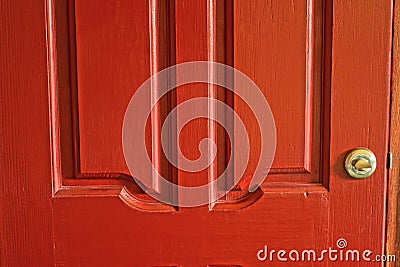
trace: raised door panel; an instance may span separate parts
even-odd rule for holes
[[[149,1],[86,1],[76,0],[74,8],[75,18],[76,70],[77,84],[76,105],[77,115],[79,150],[79,162],[81,173],[113,172],[128,173],[123,156],[121,142],[122,125],[125,111],[130,99],[140,85],[150,77],[151,71],[150,42],[150,23]],[[147,142],[151,141],[151,133],[149,132]]]
[[[168,35],[173,35],[171,28],[174,12],[172,2],[160,1],[131,1],[113,2],[105,1],[101,2],[79,1],[50,1],[48,6],[51,91],[51,119],[53,130],[54,190],[55,195],[63,187],[79,192],[85,188],[104,190],[120,191],[122,185],[134,192],[141,192],[131,177],[125,162],[122,147],[122,128],[125,111],[131,98],[142,83],[146,81],[151,75],[171,64],[175,59],[173,55],[174,40]],[[166,116],[171,105],[170,97],[166,96],[156,105],[147,121],[144,139],[148,154],[158,170],[170,178],[170,169],[163,154],[159,153],[160,123]],[[152,98],[157,93],[148,91]],[[157,188],[157,181],[152,185]]]
[[[320,183],[327,185],[328,177],[322,173],[323,150],[327,151],[329,140],[321,134],[329,129],[329,80],[323,74],[330,71],[330,48],[331,4],[320,0],[296,1],[291,4],[277,1],[262,1],[249,4],[242,1],[200,1],[194,5],[181,1],[126,1],[94,5],[90,1],[77,1],[57,2],[52,11],[57,42],[53,43],[59,62],[54,57],[54,75],[59,91],[54,91],[54,112],[53,123],[59,132],[58,139],[60,168],[64,176],[74,178],[114,178],[130,176],[123,156],[121,139],[122,125],[125,110],[136,89],[152,74],[170,65],[195,60],[210,60],[228,64],[243,72],[255,81],[267,100],[272,110],[277,130],[277,146],[274,161],[267,182]],[[149,156],[158,169],[172,180],[179,180],[180,185],[193,186],[204,183],[222,173],[228,161],[238,162],[243,160],[243,144],[239,137],[235,140],[229,140],[220,125],[211,125],[205,120],[197,120],[188,124],[179,135],[179,143],[184,155],[191,159],[199,157],[198,145],[203,138],[213,136],[219,150],[216,161],[205,171],[194,173],[180,171],[174,175],[160,147],[160,126],[167,114],[174,106],[192,97],[205,96],[216,98],[232,106],[246,126],[250,141],[250,157],[245,174],[240,178],[237,170],[228,171],[228,179],[250,178],[259,159],[260,133],[251,109],[240,98],[218,88],[211,89],[205,85],[187,85],[177,89],[176,93],[168,95],[149,119],[145,135],[145,139]],[[192,16],[190,10],[199,11],[206,16]],[[192,38],[190,29],[193,25],[197,38]],[[235,128],[234,122],[226,118],[228,126]],[[233,158],[229,157],[231,144],[233,149]],[[215,174],[210,175],[210,169],[215,169]],[[59,64],[67,60],[69,65]]]
[[[326,61],[325,71],[329,72],[329,58],[323,58],[323,53],[326,49],[330,54],[330,42],[331,8],[329,1],[312,0],[308,1],[294,1],[289,4],[285,1],[253,1],[249,3],[242,1],[234,1],[233,24],[233,66],[247,74],[258,86],[270,105],[275,121],[277,133],[277,144],[275,158],[266,182],[322,182],[321,173],[321,166],[322,146],[328,146],[328,140],[321,141],[323,115],[324,111],[329,112],[329,101],[322,107],[322,97],[330,91],[330,84],[323,81],[323,65]],[[248,126],[248,130],[254,138],[251,142],[254,156],[250,159],[245,176],[251,176],[257,162],[257,151],[260,145],[259,131],[254,117],[248,115],[252,111],[236,96],[234,102],[235,109]],[[241,150],[242,142],[235,140],[235,160],[241,160],[242,155]],[[322,30],[325,24],[327,31]]]

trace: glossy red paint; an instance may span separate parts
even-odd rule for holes
[[[21,1],[30,8],[22,9],[18,2],[0,3],[2,35],[1,42],[2,60],[0,68],[2,80],[1,101],[4,157],[0,193],[4,215],[1,220],[2,235],[1,262],[3,266],[129,266],[265,266],[271,263],[257,260],[257,252],[266,245],[272,249],[324,249],[335,246],[338,238],[346,238],[350,248],[384,254],[386,190],[389,107],[392,1],[370,0],[359,2],[341,0],[275,1],[203,0],[149,1],[49,0],[45,3]],[[160,149],[159,128],[170,109],[188,98],[199,96],[217,98],[230,104],[243,119],[250,135],[251,151],[250,163],[241,183],[223,199],[206,207],[179,208],[160,203],[143,193],[130,177],[122,155],[121,130],[125,109],[136,88],[153,73],[173,64],[193,60],[210,60],[228,64],[245,73],[257,83],[268,101],[275,116],[278,142],[275,160],[270,173],[260,189],[251,194],[246,193],[247,180],[256,164],[260,144],[259,131],[248,107],[239,99],[217,87],[198,84],[178,88],[153,110],[149,124],[147,144],[155,166],[179,185],[194,186],[216,178],[228,161],[229,143],[222,128],[205,120],[196,120],[185,127],[179,141],[185,155],[191,158],[199,157],[198,142],[208,135],[216,142],[220,152],[210,168],[195,175],[177,169],[168,164]],[[346,151],[359,146],[369,147],[377,155],[378,167],[373,177],[363,180],[350,180],[342,166]],[[242,142],[238,138],[233,144],[234,160],[241,160]],[[364,262],[339,262],[337,266],[365,266]],[[278,263],[272,265],[310,266],[310,262]],[[323,261],[312,266],[333,266],[331,262]],[[163,190],[154,179],[154,190]],[[370,266],[383,266],[378,261]],[[152,92],[157,95],[157,84]]]

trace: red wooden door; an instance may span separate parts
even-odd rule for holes
[[[24,1],[24,8],[15,2],[0,5],[2,28],[6,38],[2,40],[2,127],[4,134],[2,147],[6,147],[2,193],[6,215],[3,225],[2,263],[6,266],[214,266],[350,266],[383,266],[376,256],[384,254],[385,219],[391,49],[392,1],[372,0],[359,1],[335,0],[253,0],[174,0],[97,1],[91,0],[49,0],[45,3]],[[261,141],[259,123],[241,98],[217,86],[194,84],[181,86],[164,97],[153,111],[146,130],[146,145],[156,169],[172,182],[182,186],[198,186],[215,180],[233,159],[233,167],[227,171],[228,180],[243,178],[227,195],[208,205],[197,207],[177,207],[160,202],[142,191],[131,176],[124,159],[121,137],[125,111],[135,90],[154,73],[172,65],[189,61],[215,61],[229,65],[244,73],[256,83],[270,105],[276,124],[276,154],[268,176],[257,190],[250,193],[247,186],[259,160]],[[203,96],[217,99],[232,107],[246,126],[250,143],[249,162],[241,178],[234,164],[243,157],[243,143],[229,139],[222,126],[205,119],[194,120],[183,128],[177,143],[185,156],[193,161],[201,156],[198,145],[207,136],[214,141],[218,150],[215,159],[207,169],[193,173],[173,167],[161,151],[161,125],[173,108],[189,99]],[[376,173],[366,179],[351,179],[343,168],[346,153],[355,147],[369,147],[377,157]],[[360,260],[346,260],[349,251],[359,250]],[[225,116],[226,124],[236,132],[236,126],[232,118]],[[180,201],[180,190],[170,196]],[[177,121],[185,115],[178,112]]]

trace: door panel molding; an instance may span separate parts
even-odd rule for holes
[[[47,10],[48,34],[49,75],[53,170],[53,196],[61,197],[92,196],[117,196],[130,206],[143,210],[146,205],[149,210],[159,211],[164,210],[169,211],[177,209],[154,201],[137,186],[124,167],[113,168],[102,160],[88,155],[92,151],[81,142],[91,142],[91,135],[86,136],[87,131],[90,120],[79,113],[88,114],[88,108],[81,99],[80,81],[87,79],[85,74],[79,74],[86,59],[79,59],[79,50],[85,50],[83,35],[77,41],[75,8],[79,7],[78,21],[84,17],[84,12],[89,12],[82,2],[70,0],[56,1],[48,0]],[[307,0],[305,3],[307,20],[304,39],[305,100],[304,111],[305,116],[302,164],[292,166],[272,166],[268,179],[253,196],[247,196],[245,180],[224,198],[212,204],[210,208],[216,210],[239,209],[255,203],[263,193],[267,194],[279,190],[283,192],[303,192],[308,189],[314,192],[326,193],[329,182],[329,159],[324,161],[323,157],[329,157],[329,136],[326,132],[330,125],[330,72],[332,5],[331,0]],[[175,63],[176,59],[176,22],[174,1],[150,0],[148,8],[147,20],[149,29],[148,56],[149,75]],[[218,1],[208,0],[207,5],[207,41],[208,59],[237,67],[237,31],[235,21],[240,13],[235,13],[235,5],[239,3],[232,0]],[[149,149],[157,170],[168,174],[173,182],[178,180],[177,172],[168,163],[163,154],[159,141],[159,130],[167,112],[176,104],[176,95],[171,94],[165,103],[158,106],[151,115]],[[209,97],[218,98],[235,107],[235,96],[209,85]],[[228,151],[224,133],[211,124],[209,131],[220,147]],[[214,179],[216,175],[229,159],[225,158],[218,159],[218,163],[209,169],[214,171],[208,175]],[[79,32],[85,32],[84,23],[80,20]],[[158,181],[152,180],[155,191],[159,190]],[[157,85],[154,85],[153,94],[157,94]],[[119,14],[119,19],[123,19],[123,14]],[[68,66],[59,62],[69,62]],[[113,7],[119,12],[120,7]],[[107,154],[108,159],[113,154]]]
[[[154,211],[175,211],[174,207],[155,201],[141,190],[130,176],[124,173],[112,172],[81,172],[79,130],[79,122],[77,93],[76,58],[74,1],[58,1],[48,0],[46,9],[47,19],[49,91],[50,107],[51,141],[52,157],[53,197],[102,196],[119,197],[130,206],[139,210]],[[152,53],[148,55],[151,62],[151,67],[150,71],[154,72],[163,67],[169,62],[169,54],[160,50],[169,49],[169,41],[165,40],[166,36],[160,36],[157,29],[159,24],[166,25],[157,21],[166,19],[168,9],[164,4],[158,1],[151,1],[149,22],[153,32],[151,45]],[[155,116],[152,120],[153,128],[159,122]],[[154,115],[159,117],[159,110],[155,110]],[[162,163],[158,162],[158,168],[163,168]],[[159,157],[155,153],[152,157]]]

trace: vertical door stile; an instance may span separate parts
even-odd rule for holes
[[[212,155],[213,143],[217,144],[217,133],[216,122],[211,119],[208,119],[208,125],[209,137],[212,141],[209,148],[208,161],[212,162],[209,168],[209,183],[211,184],[210,191],[210,195],[209,210],[214,206],[214,202],[210,201],[215,198],[217,187],[212,182],[216,180],[218,176],[217,170],[218,164],[218,160],[213,162]],[[216,42],[216,23],[215,19],[216,13],[215,7],[216,1],[214,0],[207,0],[207,15],[208,37],[208,61],[212,62],[216,61],[216,52],[215,48]],[[209,101],[212,99],[217,99],[217,88],[215,85],[208,83],[208,96],[209,100],[208,105],[208,117],[211,118],[216,118],[216,107],[213,101]],[[215,77],[215,70],[213,65],[209,65],[210,67],[208,71],[209,81],[213,81]]]

